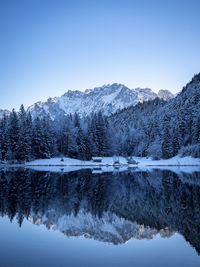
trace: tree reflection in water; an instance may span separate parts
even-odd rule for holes
[[[184,173],[178,174],[171,171],[167,171],[155,170],[151,172],[136,172],[129,171],[118,173],[105,173],[97,174],[93,173],[89,170],[81,170],[76,172],[62,173],[40,172],[22,169],[10,170],[0,172],[0,208],[1,216],[8,216],[11,221],[16,217],[20,227],[25,218],[36,224],[43,224],[49,229],[59,230],[68,236],[79,236],[81,235],[101,241],[116,244],[122,244],[133,238],[141,239],[146,238],[153,238],[157,233],[164,237],[169,237],[177,232],[184,236],[185,240],[188,241],[200,254],[200,173],[196,172],[189,174]]]

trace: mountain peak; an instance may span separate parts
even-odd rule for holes
[[[61,96],[66,97],[78,97],[82,94],[84,93],[78,90],[69,90],[64,94]]]
[[[160,91],[159,89],[158,96],[158,97],[166,101],[168,101],[174,97],[174,96],[171,92],[167,90],[161,89]]]
[[[45,114],[49,114],[53,118],[57,117],[58,114],[62,114],[64,115],[78,113],[82,116],[86,116],[93,112],[97,112],[102,111],[105,115],[109,115],[114,113],[119,110],[126,108],[130,106],[135,106],[136,104],[155,99],[157,97],[162,98],[167,101],[173,97],[173,96],[169,91],[165,90],[160,90],[158,94],[154,92],[149,88],[140,88],[130,89],[123,84],[117,83],[110,84],[106,84],[102,86],[91,89],[86,89],[84,92],[76,90],[75,91],[69,90],[64,94],[60,97],[50,98],[45,102],[38,102],[29,107],[28,109],[34,117],[37,116],[42,116]]]

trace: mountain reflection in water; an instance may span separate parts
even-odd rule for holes
[[[49,229],[57,230],[68,236],[83,236],[100,241],[111,243],[116,245],[124,243],[133,238],[140,239],[150,239],[159,233],[161,237],[169,237],[178,231],[196,250],[200,254],[200,173],[196,172],[189,174],[184,173],[178,174],[171,171],[167,171],[155,170],[151,172],[134,172],[130,171],[115,173],[94,173],[90,170],[81,170],[76,172],[62,173],[41,172],[21,169],[13,170],[0,171],[0,208],[1,216],[8,216],[11,221],[16,217],[19,226],[22,226],[25,218],[35,224],[43,224]]]

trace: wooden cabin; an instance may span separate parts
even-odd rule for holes
[[[92,157],[92,162],[95,163],[102,163],[102,157]]]

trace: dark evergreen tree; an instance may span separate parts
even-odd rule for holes
[[[200,134],[200,116],[196,117],[193,123],[192,128],[193,126],[192,131],[192,139],[193,143],[197,144],[199,142]]]
[[[173,156],[172,142],[171,137],[169,131],[169,118],[166,116],[164,123],[164,128],[165,126],[162,140],[162,156],[164,159],[168,159]]]
[[[18,159],[19,153],[18,155],[19,142],[18,144],[19,138],[19,123],[17,114],[14,109],[13,109],[11,114],[9,118],[8,127],[8,133],[7,131],[8,137],[7,146],[7,152],[6,156],[8,160],[13,160]]]
[[[173,156],[177,155],[180,148],[179,142],[177,134],[177,132],[175,132],[173,136],[172,144],[173,152]]]
[[[46,158],[45,150],[44,152],[43,149],[44,148],[43,141],[44,140],[43,137],[42,124],[40,119],[37,117],[34,123],[33,132],[33,141],[32,139],[33,154],[34,158]]]
[[[23,105],[21,105],[19,113],[19,131],[18,148],[17,159],[21,161],[26,161],[30,159],[31,155],[31,145],[30,134],[31,126],[29,123],[28,125],[27,116]]]
[[[1,121],[0,122],[0,154],[1,152],[0,157],[1,160],[5,160],[6,156],[6,152],[8,151],[9,142],[8,129],[8,118],[4,113],[4,115]]]
[[[96,114],[92,114],[91,118],[89,122],[88,129],[88,139],[90,143],[90,153],[92,157],[98,155],[98,141],[96,129],[97,125],[96,127]]]
[[[185,131],[186,125],[184,116],[181,112],[181,114],[178,119],[177,123],[178,127],[178,133],[179,147],[183,146],[184,145],[184,141]]]

